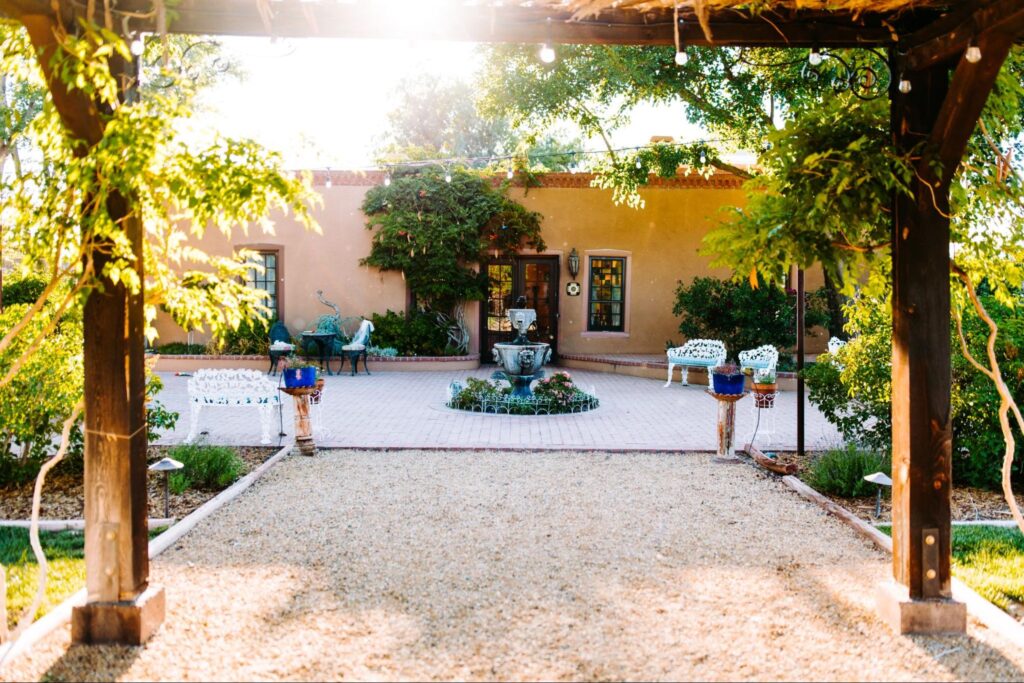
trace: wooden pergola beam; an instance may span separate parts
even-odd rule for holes
[[[1003,34],[1012,40],[1024,31],[1024,0],[991,0],[986,4],[969,4],[937,20],[900,41],[900,49],[906,51],[901,64],[908,71],[919,71],[939,63],[946,62],[962,54],[973,40],[978,40],[983,35]]]
[[[183,0],[175,5],[166,27],[173,33],[214,35],[465,41],[495,43],[542,43],[642,45],[674,45],[673,13],[669,8],[645,11],[611,10],[589,19],[575,20],[571,12],[509,4],[498,6],[453,4],[449,7],[408,3],[382,3],[290,2],[270,3],[271,17],[262,16],[254,0]],[[712,41],[708,39],[693,13],[682,12],[681,38],[687,45],[738,45],[756,47],[873,47],[894,45],[905,25],[908,33],[940,16],[932,10],[907,11],[898,21],[887,15],[836,13],[802,10],[770,12],[751,17],[735,11],[711,16]],[[152,0],[122,0],[117,7],[125,12],[152,13]],[[156,31],[157,19],[132,19],[129,24],[134,30]],[[2,0],[0,10],[24,4],[47,4],[45,0]]]

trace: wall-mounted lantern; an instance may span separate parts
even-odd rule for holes
[[[567,259],[568,263],[568,269],[571,276],[575,280],[579,272],[580,261],[577,249],[574,247],[570,252]]]

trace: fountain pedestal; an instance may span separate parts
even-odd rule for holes
[[[512,396],[522,398],[532,397],[531,385],[533,381],[543,377],[543,367],[551,358],[551,349],[549,343],[528,341],[526,332],[536,320],[536,311],[532,309],[509,309],[508,314],[513,327],[517,332],[517,336],[513,342],[495,344],[492,351],[495,362],[501,366],[504,376],[513,387]]]

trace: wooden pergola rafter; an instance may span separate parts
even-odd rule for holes
[[[891,87],[893,140],[907,151],[925,142],[912,197],[893,198],[893,479],[894,583],[883,588],[879,602],[882,613],[899,632],[964,630],[965,610],[951,599],[950,540],[951,453],[950,392],[949,185],[1010,47],[1024,35],[1024,0],[885,1],[876,12],[864,1],[856,10],[806,10],[782,0],[758,16],[726,7],[700,17],[683,1],[681,39],[688,45],[755,47],[886,48],[892,72],[912,82],[909,94]],[[73,631],[76,641],[140,643],[163,619],[162,594],[148,586],[144,428],[142,365],[141,296],[130,296],[123,287],[109,286],[102,295],[92,294],[85,312],[86,433],[118,433],[124,438],[86,440],[86,546],[89,604],[75,612]],[[479,42],[674,45],[674,2],[663,0],[640,10],[589,0],[585,18],[557,0],[413,3],[381,1],[352,3],[252,0],[180,0],[171,11],[155,0],[110,0],[120,30],[218,35],[459,40]],[[0,0],[0,14],[20,20],[27,27],[47,72],[59,25],[72,32],[90,4],[82,0]],[[102,136],[104,121],[101,109],[51,80],[53,100],[70,132],[89,146]],[[128,215],[131,197],[108,206],[115,219]],[[975,64],[962,58],[968,44],[978,45],[984,57]],[[704,0],[704,6],[728,5],[724,0]],[[138,246],[141,230],[128,226]]]

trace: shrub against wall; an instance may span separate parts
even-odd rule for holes
[[[697,277],[688,285],[678,282],[673,314],[682,317],[678,330],[687,338],[709,338],[723,341],[731,357],[735,358],[740,351],[770,344],[780,349],[792,348],[795,344],[796,298],[778,287],[759,280],[759,287],[753,288],[748,281],[739,282],[708,277]],[[808,329],[816,325],[826,325],[829,319],[823,294],[807,294],[805,321]]]
[[[390,347],[396,349],[400,356],[439,356],[450,354],[446,330],[438,324],[436,313],[415,310],[408,315],[389,310],[384,314],[373,314],[372,319],[374,329],[372,340],[375,347]]]

